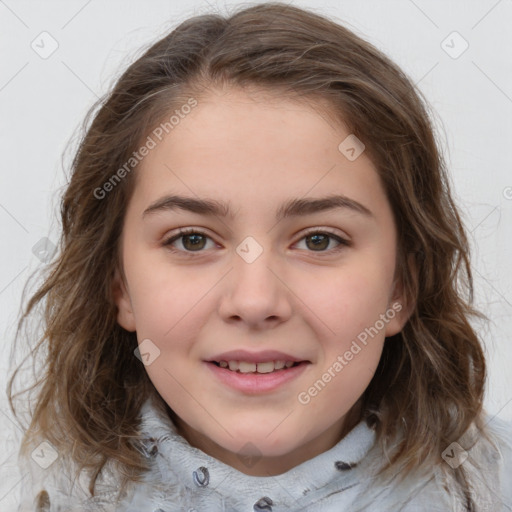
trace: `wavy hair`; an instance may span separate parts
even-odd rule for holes
[[[414,306],[402,331],[386,340],[378,369],[362,397],[361,418],[376,427],[377,440],[385,449],[394,448],[380,474],[386,476],[399,466],[406,471],[441,463],[441,453],[453,441],[459,439],[473,423],[485,434],[482,417],[486,366],[481,342],[469,322],[470,316],[485,317],[473,307],[473,290],[468,240],[451,193],[446,167],[437,145],[429,107],[416,85],[383,53],[345,27],[311,11],[278,3],[269,3],[243,8],[227,16],[212,14],[191,17],[151,46],[122,73],[109,92],[88,111],[60,207],[62,229],[56,259],[48,265],[44,280],[27,303],[18,322],[16,340],[29,315],[41,305],[45,329],[27,358],[45,348],[40,378],[19,394],[37,391],[36,400],[20,453],[25,453],[36,434],[42,434],[62,453],[71,454],[78,467],[90,470],[89,492],[94,495],[95,483],[107,461],[114,460],[125,482],[138,480],[149,467],[137,447],[141,405],[151,396],[165,406],[133,351],[137,346],[136,334],[123,330],[116,321],[117,309],[112,296],[112,280],[120,266],[119,241],[126,209],[135,185],[136,168],[114,184],[111,177],[128,162],[153,128],[192,97],[199,101],[217,86],[252,87],[285,97],[309,102],[333,118],[340,121],[366,145],[366,151],[377,169],[392,209],[398,233],[396,276],[404,288],[406,302]],[[13,373],[8,383],[9,401],[15,414],[13,383],[21,365]],[[470,503],[469,492],[462,465],[455,472]],[[110,192],[99,199],[99,191],[110,180]]]

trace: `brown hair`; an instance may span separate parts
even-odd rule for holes
[[[436,143],[426,101],[411,80],[386,56],[349,30],[313,12],[275,2],[246,8],[227,17],[211,14],[190,18],[149,48],[117,81],[112,90],[90,110],[84,123],[84,134],[72,164],[72,173],[61,203],[62,230],[58,257],[50,265],[43,284],[30,299],[18,324],[17,336],[28,314],[45,299],[44,317],[45,331],[32,350],[32,355],[45,346],[44,373],[25,393],[41,385],[22,452],[39,430],[61,453],[71,453],[81,468],[91,469],[90,492],[107,460],[115,460],[126,479],[136,480],[148,468],[136,445],[142,403],[151,395],[162,401],[133,351],[137,346],[136,334],[123,330],[116,322],[117,311],[112,295],[112,279],[120,265],[118,244],[125,212],[133,190],[135,172],[129,172],[100,200],[95,193],[127,162],[153,127],[191,97],[199,99],[216,86],[254,87],[329,108],[331,113],[366,145],[366,151],[377,168],[393,211],[398,233],[397,279],[403,285],[407,302],[415,306],[402,332],[386,340],[379,367],[363,396],[362,418],[375,425],[378,441],[385,448],[394,439],[400,439],[381,475],[399,466],[407,470],[440,463],[442,450],[465,433],[473,422],[482,431],[482,403],[486,369],[481,343],[467,319],[481,315],[472,307],[473,291],[467,238],[451,194],[444,162]],[[9,381],[9,399],[14,412],[12,388],[18,367]],[[454,471],[464,487],[465,478],[462,467]]]

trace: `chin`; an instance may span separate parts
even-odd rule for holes
[[[254,428],[249,431],[239,431],[230,438],[226,440],[230,446],[224,447],[240,455],[254,456],[273,457],[285,455],[293,450],[301,443],[301,439],[297,432],[281,431],[278,436],[275,431],[271,436],[272,428],[257,429]]]

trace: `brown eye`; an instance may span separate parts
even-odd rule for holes
[[[205,247],[207,240],[211,240],[211,238],[201,231],[193,230],[182,230],[177,234],[166,240],[163,245],[174,251],[185,252],[183,253],[192,252],[201,252]],[[180,240],[181,238],[181,247],[175,247],[174,243]]]
[[[174,235],[161,244],[173,252],[185,256],[191,256],[195,253],[199,253],[204,252],[208,240],[213,241],[207,234],[201,231],[193,229],[188,229],[184,230],[180,230],[178,234]],[[351,245],[349,241],[331,232],[317,230],[308,233],[299,241],[306,240],[306,250],[309,252],[324,253],[332,253]],[[337,245],[331,247],[333,239]],[[182,243],[177,244],[178,240]]]
[[[305,245],[310,252],[330,252],[340,250],[344,247],[351,245],[348,241],[341,237],[329,232],[315,231],[309,233],[300,240],[306,240]],[[330,246],[333,239],[337,244],[334,248]]]
[[[329,245],[331,237],[327,235],[323,234],[316,234],[310,235],[304,238],[308,241],[311,241],[311,245],[306,242],[308,248],[323,250],[327,249]]]
[[[203,249],[205,245],[205,237],[200,234],[192,234],[188,235],[184,235],[181,237],[183,246],[188,250],[193,250],[191,251]]]

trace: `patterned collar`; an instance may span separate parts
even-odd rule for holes
[[[355,487],[359,483],[357,471],[353,471],[364,458],[375,444],[376,434],[363,420],[332,448],[280,475],[267,477],[249,476],[220,461],[189,444],[178,432],[170,417],[158,408],[148,399],[141,411],[142,419],[141,428],[145,438],[143,448],[144,454],[155,462],[157,469],[149,478],[160,479],[174,488],[179,487],[188,489],[189,493],[213,493],[211,498],[222,499],[233,506],[241,506],[248,510],[272,510],[272,504],[277,502],[282,506],[295,508],[299,497],[302,501],[308,493],[313,501],[330,492],[338,492]],[[246,460],[247,465],[251,464],[251,460]]]

